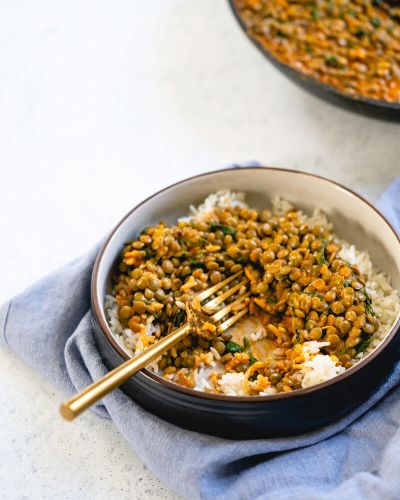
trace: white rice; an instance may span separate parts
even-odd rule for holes
[[[245,377],[244,373],[239,372],[239,373],[234,372],[232,373],[225,373],[218,382],[220,388],[225,395],[234,396],[241,396],[245,395],[245,390],[244,385]]]
[[[328,355],[316,354],[312,359],[303,363],[303,367],[301,370],[303,376],[302,383],[302,387],[305,388],[313,386],[328,380],[345,371],[345,368],[339,365],[336,365],[335,361]]]
[[[374,310],[379,321],[379,327],[367,349],[356,356],[356,362],[371,352],[383,341],[397,317],[399,310],[399,293],[391,287],[389,278],[383,273],[375,269],[367,252],[358,250],[353,245],[340,240],[341,248],[340,256],[352,264],[357,265],[361,272],[368,276],[367,291],[371,297]],[[320,349],[329,343],[312,341],[303,343],[303,353],[305,361],[300,367],[299,372],[302,387],[309,387],[323,382],[332,378],[345,370],[335,363],[334,357],[320,353]],[[121,346],[131,357],[143,350],[143,345],[140,339],[141,334],[132,332],[129,328],[124,328],[118,320],[118,306],[115,299],[112,295],[106,295],[105,307],[111,330]],[[186,217],[178,219],[183,221],[195,218],[199,220],[206,220],[216,207],[240,206],[247,207],[244,193],[221,190],[207,196],[203,203],[197,207],[190,206],[190,214]],[[223,365],[219,364],[220,356],[215,349],[211,347],[210,358],[205,362],[200,362],[200,366],[194,373],[196,384],[195,389],[201,391],[213,390],[209,378],[211,372],[223,372]],[[218,381],[218,385],[223,394],[240,396],[246,394],[244,384],[244,373],[223,373]],[[311,226],[318,224],[332,231],[332,225],[325,214],[317,208],[311,216],[303,214],[304,222]],[[274,215],[283,216],[294,207],[286,200],[277,196],[272,199],[272,208]],[[258,328],[248,336],[255,342],[266,336],[263,328]],[[146,328],[146,336],[154,335],[158,328],[151,319]],[[277,393],[275,388],[267,388],[258,394],[266,396]],[[157,360],[147,367],[158,373]],[[173,381],[174,374],[167,376]],[[184,304],[177,303],[178,307],[184,307]]]
[[[194,218],[198,220],[202,220],[205,216],[211,212],[216,208],[225,208],[231,206],[239,206],[244,208],[248,206],[247,205],[244,200],[245,200],[245,194],[241,192],[232,192],[228,190],[220,190],[207,196],[203,203],[197,207],[192,205],[189,207],[190,211],[190,215],[187,217],[190,219]]]

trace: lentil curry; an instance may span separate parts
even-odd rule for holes
[[[234,0],[238,13],[243,20],[250,36],[279,61],[326,84],[330,85],[342,92],[356,96],[391,102],[400,102],[400,8],[379,0]]]
[[[249,300],[250,314],[236,326],[211,341],[190,335],[159,358],[156,368],[162,376],[184,386],[216,393],[256,395],[290,391],[306,386],[305,381],[313,366],[324,361],[329,378],[352,366],[358,356],[367,348],[379,326],[373,302],[366,289],[367,278],[358,267],[340,257],[341,245],[332,234],[329,224],[320,226],[293,207],[279,214],[268,209],[260,210],[251,209],[241,202],[231,203],[169,225],[163,222],[144,229],[138,237],[125,245],[113,284],[113,297],[118,323],[136,342],[136,353],[185,322],[185,303],[192,300],[195,294],[242,270],[248,276],[251,293]],[[207,376],[207,382],[198,385],[200,373]],[[240,381],[240,389],[231,389]]]

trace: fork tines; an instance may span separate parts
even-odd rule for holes
[[[248,313],[249,309],[248,305],[250,292],[246,291],[247,277],[240,281],[210,300],[205,304],[201,306],[202,311],[211,316],[209,318],[213,323],[217,323],[230,313],[234,314],[221,323],[217,328],[219,333],[224,332],[241,318]],[[240,271],[221,282],[198,294],[197,299],[202,302],[212,296],[232,282],[241,275],[243,271]],[[228,298],[234,298],[234,300],[225,305]],[[220,305],[224,306],[220,309],[216,307]]]

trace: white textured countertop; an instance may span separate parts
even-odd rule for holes
[[[225,1],[207,0],[92,1],[46,2],[5,2],[0,8],[0,168],[1,174],[0,219],[2,278],[0,282],[1,303],[46,273],[89,249],[139,200],[173,181],[230,163],[255,159],[263,163],[316,172],[344,183],[373,200],[399,171],[400,125],[372,120],[335,108],[304,92],[279,74],[247,41],[235,22]],[[88,413],[71,425],[61,421],[56,409],[63,396],[5,348],[0,349],[0,497],[10,499],[59,499],[94,498],[133,499],[174,497],[140,462],[111,424]]]

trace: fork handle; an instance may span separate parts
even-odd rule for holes
[[[186,337],[190,330],[190,326],[187,322],[156,343],[149,347],[138,355],[128,360],[114,369],[97,381],[93,383],[60,406],[60,414],[67,420],[72,420],[100,399],[127,381],[131,377],[181,340]]]

